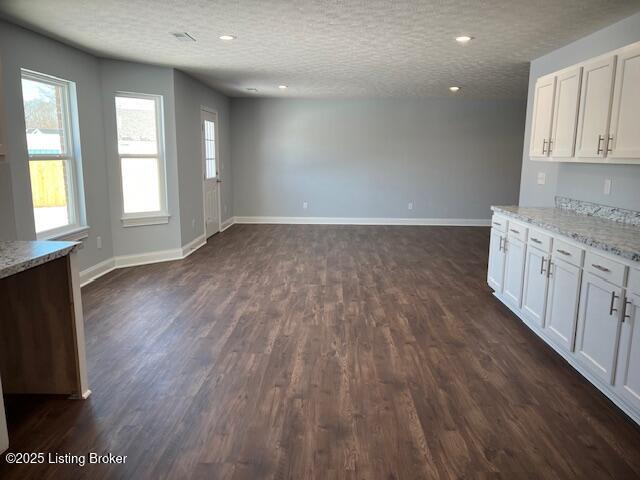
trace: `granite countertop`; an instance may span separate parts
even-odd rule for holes
[[[73,250],[78,243],[66,241],[0,241],[0,279],[7,277],[67,255]]]
[[[505,206],[491,206],[492,211],[506,215],[568,237],[580,243],[590,246],[635,262],[640,262],[640,227],[634,225],[618,222],[605,218],[581,214],[571,210],[556,208]]]

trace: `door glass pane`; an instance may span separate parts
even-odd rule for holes
[[[157,158],[131,158],[123,157],[121,161],[124,213],[155,212],[161,210],[160,198],[158,160]]]
[[[204,120],[204,136],[205,158],[205,162],[206,178],[215,178],[217,174],[216,163],[215,127],[215,123],[208,120]]]
[[[123,97],[116,97],[116,110],[118,137],[118,149],[120,155],[132,154],[151,155],[156,155],[158,151],[156,116],[156,101],[152,99]]]
[[[68,195],[68,160],[48,160],[46,161],[30,161],[29,164],[36,233],[38,233],[69,225],[70,221]]]
[[[29,155],[66,155],[65,125],[64,96],[62,86],[37,81],[26,78],[22,79],[23,100],[28,151]]]

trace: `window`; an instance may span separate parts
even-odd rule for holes
[[[22,70],[22,90],[24,110],[35,228],[38,238],[54,238],[79,229],[81,225],[80,193],[81,191],[79,178],[81,172],[78,149],[74,145],[73,125],[71,101],[75,94],[75,85],[71,82],[26,70]]]
[[[217,177],[216,161],[215,124],[213,121],[205,119],[203,123],[204,135],[205,159],[205,171],[206,179],[211,179]]]
[[[126,226],[168,223],[166,209],[165,166],[163,151],[162,116],[162,97],[153,95],[118,93],[115,98],[117,129],[118,151],[120,162],[123,204],[123,213],[122,222]]]

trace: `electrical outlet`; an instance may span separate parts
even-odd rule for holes
[[[544,172],[538,172],[537,177],[537,184],[540,185],[544,185],[546,182],[546,173]]]
[[[303,209],[307,209],[308,207],[308,202],[304,201],[302,205],[303,207]]]
[[[407,206],[408,210],[413,210],[413,202],[409,202]]]
[[[612,183],[611,179],[605,179],[604,182],[604,186],[603,191],[604,195],[610,195],[611,193],[611,189]]]
[[[96,239],[97,250],[102,248],[102,240],[101,236],[97,236]]]

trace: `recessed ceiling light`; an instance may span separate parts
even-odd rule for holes
[[[457,86],[453,86],[449,87],[449,89],[450,91],[455,93],[456,92],[460,91],[461,87]]]
[[[458,43],[465,44],[469,42],[474,38],[472,37],[467,35],[463,35],[455,38],[455,39]]]
[[[254,93],[258,92],[258,89],[256,88],[247,88],[246,90],[252,93]]]
[[[194,42],[196,41],[194,37],[185,32],[174,32],[170,34],[179,41],[186,42]]]
[[[223,35],[219,36],[219,39],[225,41],[230,41],[236,39],[236,36],[232,35],[224,34],[226,35]]]
[[[282,90],[284,90],[288,88],[288,86],[286,85],[279,85],[278,88]]]

